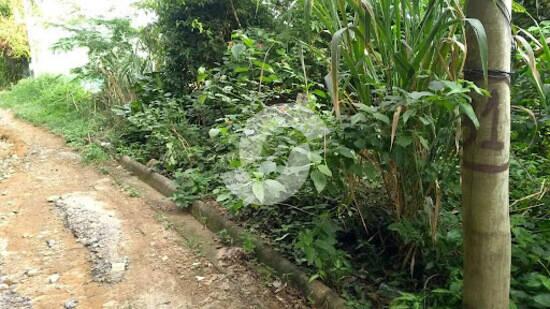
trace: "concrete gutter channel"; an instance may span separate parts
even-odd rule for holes
[[[347,308],[343,299],[334,291],[318,280],[309,281],[309,276],[302,271],[295,265],[276,251],[259,239],[254,236],[252,240],[255,245],[255,252],[256,256],[259,261],[275,270],[279,277],[285,280],[294,287],[298,289],[319,308],[334,309],[340,309]],[[217,209],[214,201],[196,201],[190,208],[190,212],[196,220],[204,224],[214,233],[226,230],[235,242],[239,243],[244,236],[250,239],[250,235],[245,230],[229,220]],[[174,182],[126,156],[118,160],[124,168],[131,172],[143,181],[161,193],[166,196],[172,196],[178,188]]]

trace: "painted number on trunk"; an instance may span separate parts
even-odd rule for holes
[[[484,118],[490,117],[490,135],[486,140],[481,141],[480,148],[483,149],[500,152],[500,151],[504,150],[504,142],[499,139],[499,122],[500,118],[499,103],[499,95],[497,91],[492,91],[491,96],[480,116]],[[470,162],[464,159],[463,163],[464,167],[475,171],[487,173],[500,173],[508,170],[509,164],[508,162],[502,165],[484,164]],[[469,134],[464,141],[464,146],[467,147],[473,144],[477,138],[477,131],[472,122],[468,120],[465,124],[467,125]]]

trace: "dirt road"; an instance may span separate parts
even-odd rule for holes
[[[31,308],[233,308],[304,308],[303,302],[288,289],[274,288],[270,280],[256,274],[239,262],[222,269],[215,267],[192,246],[182,244],[181,237],[159,220],[157,209],[171,207],[165,198],[144,186],[130,187],[136,180],[114,165],[103,170],[107,175],[100,173],[97,168],[83,165],[78,154],[64,145],[62,139],[44,130],[15,119],[10,113],[0,110],[0,309]]]

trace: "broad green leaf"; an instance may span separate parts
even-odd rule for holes
[[[355,155],[352,150],[348,148],[343,146],[339,146],[336,150],[338,154],[339,154],[347,158],[354,159],[355,157]]]
[[[231,197],[231,194],[227,193],[223,193],[225,194],[221,194],[216,197],[216,201],[221,203],[222,202],[226,201],[227,200]]]
[[[249,68],[244,66],[237,66],[239,67],[235,67],[234,70],[235,73],[241,73],[248,72],[249,70]]]
[[[313,94],[321,98],[326,98],[327,96],[326,92],[322,90],[318,89],[315,89],[317,90],[312,91]]]
[[[246,49],[246,46],[242,44],[236,44],[232,46],[231,50],[232,56],[235,58],[233,59],[239,60]]]
[[[398,136],[395,142],[396,144],[401,146],[405,148],[405,147],[409,146],[412,142],[413,141],[411,137],[409,136]]]
[[[270,73],[274,73],[272,66],[262,61],[258,60],[254,60],[253,63],[262,70],[266,71]]]
[[[264,82],[269,84],[270,83],[276,82],[280,81],[280,78],[278,76],[274,74],[270,74],[270,75],[264,77],[263,80]]]
[[[262,182],[260,181],[255,181],[252,186],[252,190],[254,195],[259,201],[261,203],[265,202],[264,201],[264,186]]]
[[[432,94],[432,93],[427,91],[417,92],[416,91],[408,94],[411,99],[415,101],[416,101],[426,96],[431,96]]]
[[[316,189],[319,193],[323,191],[326,186],[327,182],[326,176],[317,170],[313,170],[310,176],[313,182]]]
[[[377,112],[376,112],[372,114],[374,118],[383,122],[387,124],[390,124],[390,120],[389,117],[381,113]]]
[[[308,153],[308,157],[309,161],[313,163],[317,163],[321,162],[323,158],[317,153],[312,151]]]
[[[254,42],[254,40],[247,37],[246,36],[243,40],[244,44],[249,47],[254,47],[255,40]]]
[[[212,139],[213,138],[219,135],[220,131],[220,130],[216,128],[212,128],[214,129],[209,130],[209,135]]]
[[[332,177],[332,173],[330,169],[329,169],[327,165],[318,165],[317,168],[320,172],[329,177]]]
[[[276,171],[277,167],[277,165],[275,162],[271,161],[264,161],[266,162],[262,162],[259,168],[261,172],[265,174],[266,175]]]
[[[230,160],[229,162],[229,166],[232,168],[239,168],[241,165],[241,161],[239,160]]]
[[[545,307],[550,307],[550,293],[546,293],[544,294],[540,294],[535,296],[533,299],[536,303]]]
[[[461,103],[459,107],[462,113],[466,115],[472,122],[474,124],[476,128],[479,128],[480,125],[477,117],[473,108],[471,104],[467,103]]]
[[[445,87],[444,83],[440,81],[436,80],[435,81],[431,81],[429,84],[429,89],[433,90],[434,91],[439,91],[444,89]]]
[[[402,119],[405,125],[407,123],[408,119],[416,114],[416,110],[411,108],[404,112]]]
[[[427,150],[429,150],[430,149],[428,141],[422,136],[418,135],[417,136],[417,137],[421,145]]]
[[[207,98],[208,98],[208,95],[206,94],[201,94],[198,99],[198,103],[202,105],[203,104],[205,103]]]
[[[526,8],[522,5],[516,1],[513,1],[512,4],[512,9],[514,13],[526,13],[528,12]]]
[[[427,126],[432,125],[432,121],[430,119],[423,116],[422,116],[418,117],[418,118],[423,125]]]
[[[488,79],[488,41],[486,32],[484,27],[482,23],[478,19],[470,18],[466,18],[465,20],[470,26],[472,28],[476,38],[477,44],[479,51],[479,55],[482,67],[483,74],[485,83],[487,83]]]
[[[355,125],[360,122],[364,122],[366,121],[366,117],[361,113],[357,113],[350,117],[351,123],[353,125]]]
[[[264,190],[270,193],[274,193],[278,195],[280,192],[284,192],[286,189],[284,185],[279,182],[275,180],[269,179],[267,179],[264,183]]]

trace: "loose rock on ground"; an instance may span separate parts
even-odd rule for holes
[[[184,308],[263,308],[269,309],[288,308],[306,308],[303,301],[291,289],[275,290],[269,283],[273,280],[250,270],[246,263],[224,255],[223,267],[215,266],[197,251],[197,243],[183,239],[159,218],[159,212],[172,210],[170,201],[115,165],[106,164],[101,168],[110,174],[99,173],[95,167],[82,165],[79,155],[65,145],[62,139],[44,130],[15,119],[10,113],[0,110],[0,167],[9,166],[0,177],[0,235],[5,241],[2,247],[3,256],[0,266],[0,309],[101,308],[173,309]],[[205,237],[216,237],[189,215],[180,214]],[[128,194],[129,185],[141,194]]]

